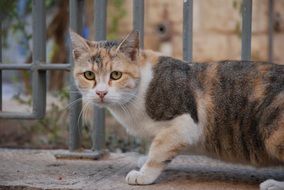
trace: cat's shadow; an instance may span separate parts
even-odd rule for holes
[[[248,166],[229,164],[212,159],[202,157],[198,156],[192,156],[190,160],[186,159],[186,158],[182,156],[174,160],[162,174],[157,181],[163,182],[164,181],[181,181],[185,180],[204,181],[219,181],[248,183],[253,184],[262,182],[268,179],[273,179],[283,181],[284,179],[284,168],[275,167],[263,168],[256,168]]]

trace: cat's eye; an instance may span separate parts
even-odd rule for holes
[[[95,80],[95,73],[91,71],[87,71],[83,73],[85,78],[88,80]]]
[[[113,80],[117,80],[121,78],[122,76],[122,72],[117,71],[113,71],[110,76],[111,79]]]

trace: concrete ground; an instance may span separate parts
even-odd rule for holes
[[[137,190],[141,189],[146,190],[188,189],[195,190],[231,190],[236,189],[240,190],[257,189],[260,182],[268,178],[284,179],[284,168],[273,168],[257,169],[250,167],[226,164],[218,161],[199,156],[180,156],[176,158],[162,174],[155,184],[147,186],[131,186],[125,183],[124,178],[128,172],[136,167],[137,159],[139,155],[134,153],[120,154],[111,154],[99,160],[77,160],[55,159],[55,154],[65,152],[61,150],[28,150],[0,149],[0,189],[27,190],[50,189],[77,189],[110,190],[114,189]]]

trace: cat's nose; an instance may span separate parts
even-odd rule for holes
[[[109,92],[107,91],[96,91],[96,93],[101,99],[105,98],[103,97]]]

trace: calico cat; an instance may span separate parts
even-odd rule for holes
[[[284,165],[284,66],[270,63],[245,61],[226,61],[206,63],[187,63],[180,60],[164,56],[152,51],[139,49],[139,33],[134,31],[121,41],[87,41],[71,30],[70,34],[73,48],[74,70],[74,76],[78,89],[82,92],[84,102],[94,103],[99,106],[107,108],[112,114],[126,129],[132,135],[153,140],[152,142],[147,160],[139,171],[132,170],[126,177],[127,184],[150,184],[154,182],[169,162],[182,150],[187,147],[198,147],[199,151],[206,155],[219,159],[236,163],[251,164],[255,166]],[[284,188],[284,183],[269,180],[261,184],[261,189],[267,189],[271,186]]]

